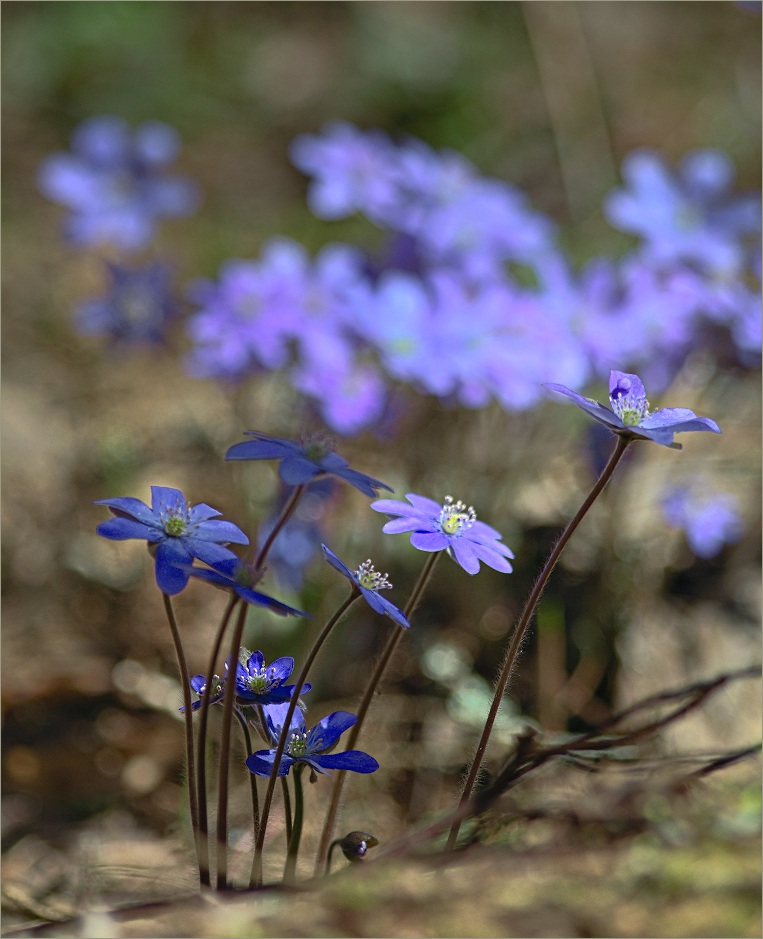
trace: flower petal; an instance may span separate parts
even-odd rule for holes
[[[198,522],[193,531],[193,538],[205,541],[249,545],[249,539],[239,527],[232,522],[216,520]]]
[[[272,771],[276,750],[262,750],[250,755],[246,760],[246,766],[253,774],[265,777],[269,777]],[[295,760],[286,754],[282,754],[277,774],[279,778],[287,775]]]
[[[97,534],[112,540],[127,540],[134,539],[145,540],[152,543],[162,540],[166,537],[162,531],[155,527],[149,527],[143,523],[129,518],[116,517],[99,524],[96,529]]]
[[[411,544],[419,550],[431,552],[439,551],[443,550],[449,546],[450,540],[446,535],[441,532],[417,532],[412,533],[410,540]]]
[[[325,717],[311,729],[308,735],[307,749],[310,754],[330,749],[347,729],[357,723],[357,716],[345,711],[336,711]]]
[[[450,548],[452,555],[459,565],[469,574],[476,574],[480,568],[479,560],[474,545],[464,538],[452,540]]]
[[[609,384],[609,392],[610,400],[613,401],[623,396],[630,395],[636,398],[642,398],[646,399],[646,392],[643,384],[641,380],[637,375],[618,371],[613,369],[610,373]]]
[[[281,460],[279,467],[279,475],[282,481],[289,485],[301,485],[307,483],[314,477],[323,471],[314,463],[301,455],[291,455]]]
[[[189,573],[187,566],[192,560],[191,556],[178,538],[169,538],[158,545],[155,560],[155,575],[157,583],[163,593],[171,596],[181,592],[185,587],[189,578]]]
[[[326,560],[337,570],[357,585],[357,579],[355,575],[325,544],[320,544]]]
[[[114,510],[131,516],[147,525],[160,527],[159,520],[149,507],[144,503],[136,498],[127,497],[96,500],[93,504],[105,505]]]
[[[378,762],[368,754],[358,750],[351,750],[336,754],[313,755],[307,761],[310,765],[314,765],[316,769],[320,767],[325,770],[329,769],[344,770],[366,774],[374,773],[379,767]]]

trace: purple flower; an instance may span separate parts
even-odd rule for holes
[[[157,121],[141,124],[132,135],[125,122],[115,117],[104,116],[90,119],[78,126],[72,136],[72,153],[56,153],[43,161],[38,179],[40,189],[47,197],[66,206],[72,211],[65,228],[66,235],[74,244],[86,246],[110,243],[125,250],[140,249],[153,237],[156,224],[160,218],[186,215],[195,209],[198,199],[196,186],[185,178],[165,175],[162,170],[176,157],[179,147],[177,134],[172,128]]]
[[[694,492],[685,488],[676,488],[669,491],[662,500],[662,511],[669,525],[683,529],[690,548],[699,557],[708,559],[716,556],[725,545],[738,541],[742,534],[744,526],[738,512],[735,500],[727,493]]]
[[[709,431],[720,434],[719,426],[709,418],[698,417],[688,408],[664,408],[650,413],[644,385],[637,375],[611,370],[610,375],[610,396],[611,410],[592,399],[586,398],[564,386],[556,384],[545,384],[546,388],[569,398],[596,420],[608,426],[614,433],[638,439],[648,439],[661,445],[675,449],[681,449],[681,445],[673,442],[674,434],[680,432]]]
[[[248,545],[248,537],[231,521],[210,520],[222,513],[203,503],[193,506],[188,503],[180,490],[168,487],[151,486],[152,502],[150,508],[139,500],[131,497],[97,500],[95,504],[107,505],[116,517],[99,525],[97,533],[112,540],[142,539],[147,541],[155,554],[155,575],[158,586],[165,594],[174,595],[183,590],[191,574],[189,566],[194,558],[212,566],[230,560],[239,561],[234,553],[221,545],[229,543]]]
[[[682,261],[698,264],[705,271],[722,274],[739,270],[744,260],[743,239],[760,231],[759,197],[731,197],[729,192],[734,176],[734,167],[727,155],[719,151],[698,150],[687,155],[677,173],[672,173],[658,153],[643,150],[630,154],[624,162],[623,173],[629,188],[617,190],[610,194],[604,207],[611,224],[644,238],[647,255],[661,264]]]
[[[281,480],[289,485],[303,485],[315,478],[330,475],[340,478],[368,496],[375,496],[377,488],[392,491],[390,487],[376,479],[350,468],[347,461],[334,452],[334,442],[320,434],[305,438],[301,444],[285,439],[274,437],[255,431],[244,431],[245,435],[255,439],[235,444],[226,453],[225,460],[256,460],[275,459],[280,461],[279,474]]]
[[[281,657],[266,667],[263,654],[259,651],[250,653],[243,647],[240,654],[241,659],[236,666],[236,697],[239,705],[270,704],[287,701],[292,697],[295,686],[282,684],[293,672],[294,659],[290,657]],[[199,695],[199,700],[192,702],[192,710],[197,710],[201,705],[207,678],[200,674],[190,679],[191,688]],[[219,701],[224,697],[224,681],[216,674],[213,679],[210,694],[210,705]],[[312,686],[304,683],[302,693],[310,691]],[[228,666],[226,661],[225,672],[227,677]]]
[[[392,585],[386,575],[375,571],[370,559],[362,563],[356,571],[352,571],[324,544],[322,548],[327,561],[337,570],[347,578],[361,594],[372,609],[377,613],[388,616],[404,628],[409,628],[410,624],[404,614],[393,604],[377,592],[383,589],[391,589]]]
[[[255,579],[249,567],[234,555],[214,563],[214,570],[192,566],[185,564],[180,567],[191,576],[207,581],[215,586],[231,590],[247,603],[256,605],[265,606],[278,615],[293,615],[307,617],[308,615],[254,589]]]
[[[460,501],[454,502],[451,496],[447,496],[442,505],[422,496],[410,493],[405,495],[411,505],[393,500],[380,500],[371,504],[371,509],[392,516],[400,516],[384,524],[383,533],[411,532],[411,544],[420,550],[431,552],[447,550],[448,555],[470,574],[479,572],[481,561],[497,571],[508,573],[513,569],[507,558],[514,558],[512,551],[500,541],[502,536],[498,531],[477,519],[474,509]]]
[[[342,733],[357,722],[356,716],[344,711],[333,712],[307,731],[303,714],[297,708],[291,718],[289,737],[278,767],[278,776],[286,776],[293,765],[303,762],[319,773],[327,774],[329,770],[344,770],[367,774],[375,772],[379,767],[378,762],[365,752],[353,750],[331,755],[327,752],[335,746]],[[278,743],[289,704],[265,705],[264,710],[268,731],[274,743]],[[246,765],[252,773],[262,776],[270,776],[277,749],[257,751],[246,759]]]
[[[106,338],[115,343],[161,343],[165,338],[168,325],[177,309],[171,289],[170,270],[166,265],[158,262],[139,268],[130,268],[117,264],[106,262],[111,283],[108,291],[103,297],[85,302],[80,306],[75,315],[76,326],[82,333]]]

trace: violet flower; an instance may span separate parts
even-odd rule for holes
[[[295,685],[284,685],[293,671],[294,659],[290,657],[282,657],[273,661],[270,665],[266,665],[262,652],[258,651],[247,654],[248,650],[243,649],[241,654],[244,661],[237,662],[235,682],[236,698],[239,705],[271,704],[289,701],[293,694]],[[192,710],[197,710],[201,705],[206,682],[206,676],[199,674],[190,679],[191,688],[199,695],[199,700],[192,703]],[[224,680],[215,674],[210,691],[210,705],[219,701],[224,697]],[[312,686],[308,682],[302,686],[301,694],[310,691]],[[227,676],[227,662],[224,669]]]
[[[454,502],[451,496],[447,496],[442,505],[422,496],[410,493],[405,495],[411,505],[395,500],[380,500],[371,504],[372,509],[385,514],[399,517],[386,523],[382,530],[386,533],[411,532],[411,544],[420,550],[431,552],[446,550],[449,556],[471,575],[480,571],[480,560],[497,571],[509,573],[513,570],[507,558],[514,558],[512,551],[500,541],[502,535],[490,526],[477,520],[474,509],[460,501]]]
[[[155,575],[158,586],[166,595],[174,595],[182,591],[188,582],[192,557],[210,565],[238,559],[233,552],[222,546],[228,543],[249,544],[247,536],[234,523],[212,519],[222,513],[203,503],[191,507],[180,490],[169,487],[151,486],[152,502],[150,508],[138,499],[129,497],[98,500],[94,504],[106,505],[116,517],[97,526],[97,533],[111,540],[142,539],[155,547]]]
[[[569,398],[593,418],[609,427],[614,433],[636,439],[648,439],[661,445],[675,449],[681,449],[681,445],[673,442],[674,434],[680,432],[709,431],[720,434],[719,426],[709,418],[698,417],[688,408],[662,408],[650,413],[644,385],[637,375],[611,370],[609,383],[611,410],[592,399],[586,398],[564,386],[556,384],[544,384],[546,388]]]
[[[393,490],[385,484],[365,474],[350,468],[347,461],[334,452],[334,442],[321,435],[304,438],[301,445],[291,440],[274,437],[255,431],[244,431],[245,435],[255,439],[235,444],[225,454],[225,460],[254,460],[275,459],[280,461],[279,474],[282,481],[290,485],[306,484],[315,478],[330,475],[340,478],[368,496],[375,496],[377,489]]]
[[[366,774],[375,772],[379,767],[378,762],[365,752],[353,750],[331,755],[327,752],[334,747],[343,733],[357,722],[357,716],[343,711],[333,712],[307,731],[304,717],[300,710],[296,709],[291,719],[289,737],[278,767],[278,776],[286,776],[293,765],[303,763],[318,773],[325,774],[332,769],[350,771]],[[284,720],[290,704],[284,703],[263,706],[269,734],[276,746],[281,734]],[[277,748],[255,752],[247,758],[246,764],[250,771],[256,775],[270,777]]]
[[[378,591],[393,587],[386,575],[375,571],[370,559],[365,561],[354,571],[350,570],[324,543],[322,548],[327,561],[353,584],[373,610],[380,614],[388,616],[404,628],[409,628],[410,624],[402,611],[384,597],[380,595]]]

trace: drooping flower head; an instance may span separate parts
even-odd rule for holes
[[[350,468],[347,461],[334,452],[334,442],[329,438],[319,434],[303,438],[302,445],[287,439],[274,437],[255,431],[244,431],[245,435],[255,439],[235,444],[225,454],[225,460],[258,460],[275,459],[279,461],[279,475],[282,481],[290,485],[306,484],[316,477],[332,475],[345,481],[368,496],[375,496],[378,489],[392,490],[389,486],[365,474]]]
[[[308,731],[303,714],[297,708],[291,718],[289,737],[278,767],[278,776],[286,776],[293,765],[300,763],[306,764],[318,773],[327,774],[330,769],[344,770],[367,774],[375,772],[379,767],[378,761],[363,751],[351,750],[336,754],[328,754],[337,743],[342,733],[357,723],[357,716],[341,710],[330,714]],[[265,705],[264,710],[267,728],[272,740],[277,745],[290,704]],[[246,764],[251,772],[260,776],[270,776],[277,749],[259,750],[247,758]]]
[[[161,218],[187,215],[198,203],[197,189],[190,180],[163,172],[179,151],[178,134],[168,125],[155,121],[143,123],[131,133],[126,123],[117,117],[103,116],[89,119],[78,126],[72,136],[72,153],[55,153],[46,159],[40,168],[38,180],[42,194],[72,210],[65,227],[66,236],[76,245],[86,246],[110,243],[124,250],[135,250],[144,246],[153,237],[156,225]]]
[[[230,590],[247,603],[266,607],[278,615],[293,615],[305,617],[310,615],[291,607],[253,588],[259,579],[254,574],[249,566],[238,558],[234,556],[214,563],[214,569],[185,565],[182,568],[191,576],[208,582],[219,588]]]
[[[158,586],[165,594],[174,595],[183,590],[190,576],[190,566],[194,557],[211,566],[226,561],[238,562],[237,556],[223,545],[230,543],[247,545],[250,540],[234,523],[214,519],[220,512],[203,503],[191,507],[180,490],[171,487],[151,486],[152,500],[151,507],[132,497],[97,500],[94,504],[107,505],[115,517],[97,526],[97,533],[112,540],[145,539],[155,552],[155,575]]]
[[[327,561],[353,584],[373,610],[380,614],[388,616],[404,628],[409,628],[410,624],[402,611],[384,597],[379,594],[380,590],[392,588],[386,574],[382,574],[376,571],[370,559],[363,562],[355,571],[350,570],[324,543],[322,548]]]
[[[416,494],[410,493],[405,495],[411,504],[394,500],[380,500],[371,504],[372,509],[385,514],[399,517],[386,523],[383,528],[384,533],[411,532],[411,544],[420,550],[431,552],[445,550],[467,573],[474,574],[479,571],[481,561],[497,571],[508,573],[513,569],[507,558],[514,558],[512,551],[500,541],[502,535],[490,526],[477,520],[474,508],[447,496],[442,504]]]
[[[698,417],[688,408],[666,408],[650,411],[644,386],[637,375],[612,370],[610,374],[610,409],[592,399],[586,398],[564,386],[556,384],[544,384],[546,388],[569,398],[596,420],[606,425],[615,433],[637,439],[648,439],[661,445],[680,450],[682,445],[673,442],[674,434],[680,432],[708,431],[720,434],[719,426],[709,418]]]

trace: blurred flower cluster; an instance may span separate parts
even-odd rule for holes
[[[552,378],[576,389],[613,362],[640,369],[658,389],[670,380],[691,349],[716,347],[718,328],[727,335],[732,356],[743,365],[756,365],[760,351],[759,196],[733,193],[734,167],[727,156],[717,151],[695,151],[673,172],[658,154],[646,150],[629,155],[623,167],[625,186],[607,196],[603,210],[611,224],[639,239],[633,250],[621,258],[597,257],[577,272],[557,243],[554,223],[530,207],[522,191],[508,183],[485,177],[459,153],[434,150],[415,138],[394,142],[387,135],[336,121],[319,134],[298,136],[291,147],[292,162],[312,179],[306,196],[313,214],[326,221],[360,213],[387,235],[384,248],[374,255],[355,245],[330,244],[312,260],[303,245],[281,237],[269,241],[257,259],[231,261],[222,266],[217,280],[195,283],[190,296],[198,308],[186,324],[193,346],[187,365],[193,375],[238,380],[260,370],[287,369],[292,384],[316,403],[325,422],[338,433],[352,434],[381,419],[395,383],[474,409],[495,400],[508,410],[524,409],[539,401],[541,383]]]

